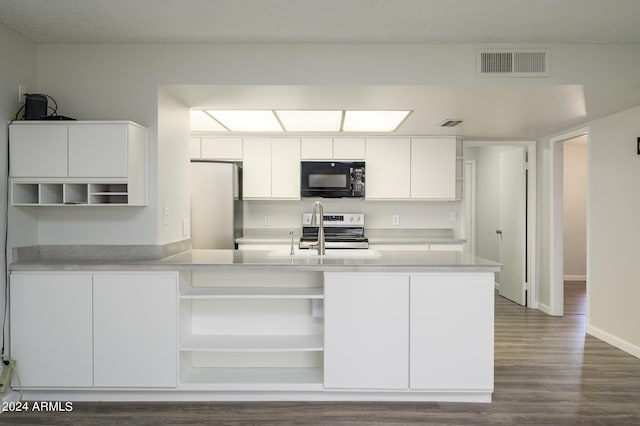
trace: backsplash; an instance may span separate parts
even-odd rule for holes
[[[325,213],[365,213],[365,227],[369,229],[410,229],[449,228],[453,229],[456,236],[460,236],[462,219],[462,201],[451,202],[399,201],[376,201],[333,199],[322,199]],[[303,213],[311,212],[314,199],[298,201],[245,201],[244,208],[244,228],[299,228],[301,224],[301,217]],[[399,215],[399,225],[393,225],[392,220],[394,215]]]

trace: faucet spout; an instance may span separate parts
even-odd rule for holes
[[[325,255],[325,245],[324,222],[324,214],[323,207],[320,201],[316,201],[313,205],[312,211],[311,222],[311,226],[318,226],[318,239],[316,243],[311,246],[317,246],[319,255]],[[319,216],[319,219],[316,217]]]

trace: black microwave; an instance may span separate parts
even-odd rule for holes
[[[303,161],[301,164],[301,197],[308,197],[333,198],[364,198],[365,194],[365,162],[359,162],[315,161]]]

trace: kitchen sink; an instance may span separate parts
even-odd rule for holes
[[[273,250],[268,255],[270,258],[280,258],[293,259],[297,258],[301,259],[318,258],[352,259],[378,258],[382,256],[378,251],[370,249],[326,249],[324,255],[320,255],[317,250],[307,249],[299,250],[295,250],[293,255],[291,254],[289,249]]]

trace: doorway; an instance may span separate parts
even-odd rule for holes
[[[571,141],[582,138],[584,146],[588,146],[588,128],[583,128],[550,139],[550,146],[550,188],[550,220],[549,261],[550,281],[549,304],[542,309],[546,313],[556,316],[564,316],[564,311],[565,271],[565,246],[565,242],[564,193],[565,163],[564,161],[565,145]],[[585,287],[587,307],[588,310],[588,223],[585,209],[585,253],[584,257],[585,267]]]
[[[586,315],[586,226],[587,136],[583,135],[563,142],[563,277],[564,315]]]
[[[501,295],[521,305],[537,308],[537,302],[535,270],[535,221],[536,192],[535,187],[535,141],[513,142],[485,142],[465,141],[465,162],[475,163],[474,188],[475,215],[472,221],[465,217],[465,236],[474,236],[476,255],[504,264],[503,270],[496,275],[496,287]],[[464,192],[465,204],[472,202]],[[465,213],[472,211],[465,206]],[[469,186],[465,180],[465,189]]]

